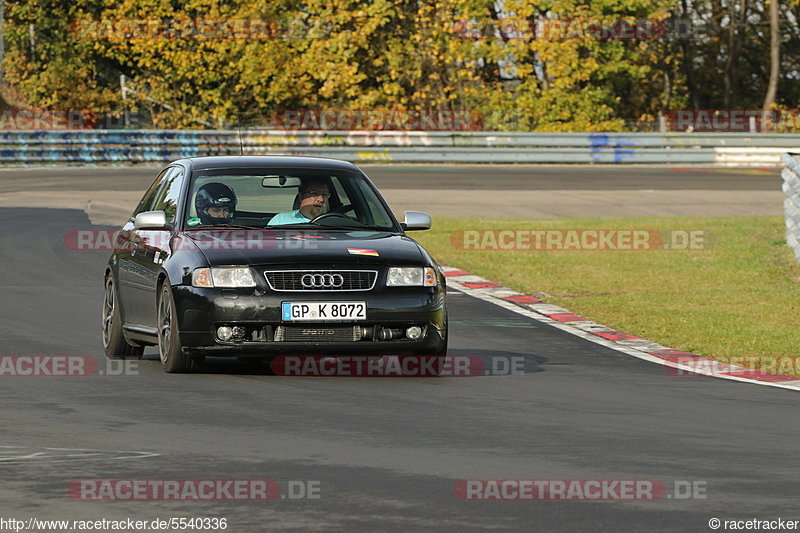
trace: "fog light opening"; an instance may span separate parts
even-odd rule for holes
[[[411,340],[419,340],[422,336],[422,329],[418,326],[411,326],[406,329],[406,337]]]
[[[244,327],[238,326],[234,326],[232,329],[232,336],[234,340],[243,340],[246,334],[246,331]]]
[[[228,341],[232,338],[234,333],[233,328],[226,326],[222,326],[217,329],[217,335],[220,340],[224,341]]]

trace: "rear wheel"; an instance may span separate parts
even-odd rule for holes
[[[119,310],[118,300],[115,286],[112,274],[107,274],[105,282],[105,287],[102,311],[102,337],[104,349],[106,356],[111,359],[130,358],[140,358],[143,353],[144,347],[132,346],[125,340],[122,329],[122,322]]]
[[[160,360],[165,371],[169,373],[182,373],[191,372],[196,366],[194,359],[183,353],[180,343],[180,338],[176,316],[176,308],[169,283],[165,281],[162,285],[157,299],[158,317],[158,341]]]

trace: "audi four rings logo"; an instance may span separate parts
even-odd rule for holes
[[[304,288],[321,288],[328,287],[337,288],[342,286],[344,282],[343,276],[339,274],[304,274],[301,278],[301,283]]]

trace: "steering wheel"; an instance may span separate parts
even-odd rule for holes
[[[342,205],[334,209],[331,209],[330,213],[337,213],[337,214],[341,213],[341,214],[349,212],[354,210],[354,206],[351,204],[345,204],[347,205]]]
[[[331,211],[331,212],[324,213],[319,215],[310,221],[312,223],[316,223],[319,221],[327,218],[336,217],[344,218],[350,221],[355,221],[352,218],[342,213],[336,212]]]

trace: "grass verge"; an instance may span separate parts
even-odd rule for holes
[[[524,293],[546,292],[544,300],[564,307],[597,322],[672,347],[727,362],[734,356],[795,356],[799,354],[797,336],[797,309],[800,302],[800,270],[785,242],[785,227],[782,217],[713,217],[679,218],[671,217],[535,219],[470,218],[436,217],[432,230],[412,234],[437,260],[477,274]],[[562,230],[561,236],[568,237],[564,230],[648,230],[653,245],[661,234],[666,244],[681,247],[690,231],[694,231],[693,249],[611,250],[514,250],[480,249],[483,244],[493,249],[492,240],[474,230]],[[477,249],[465,249],[464,230],[468,230],[466,245]]]

